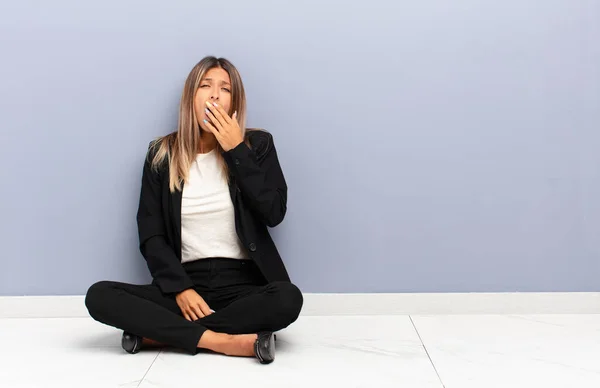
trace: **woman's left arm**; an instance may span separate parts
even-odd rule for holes
[[[287,186],[277,155],[272,135],[267,132],[258,130],[247,133],[251,148],[245,142],[234,112],[231,118],[221,106],[207,102],[206,108],[210,121],[204,119],[204,124],[215,136],[224,151],[224,157],[239,186],[244,198],[248,200],[251,207],[267,226],[274,227],[283,221],[287,207]]]
[[[256,150],[250,148],[243,142],[223,154],[230,170],[235,177],[243,196],[248,200],[251,206],[267,226],[274,227],[283,221],[287,207],[287,185],[278,158],[272,135],[263,131],[256,131],[250,134],[250,139],[257,138],[256,145]]]

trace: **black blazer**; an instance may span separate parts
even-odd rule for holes
[[[235,222],[237,233],[252,260],[256,263],[267,281],[290,281],[289,275],[267,228],[277,226],[285,217],[287,206],[287,185],[277,155],[272,135],[263,130],[248,130],[246,135],[250,148],[243,142],[235,148],[223,154],[229,168],[230,178],[230,192],[235,211]],[[153,278],[153,283],[159,286],[163,293],[177,293],[194,286],[181,262],[181,214],[182,190],[171,193],[169,189],[169,168],[166,159],[157,171],[152,169],[150,164],[154,155],[152,148],[148,149],[143,169],[141,191],[137,216],[139,247]]]

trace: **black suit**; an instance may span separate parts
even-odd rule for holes
[[[240,333],[253,333],[263,330],[275,331],[287,326],[297,319],[303,302],[302,294],[291,282],[284,264],[267,228],[278,225],[284,218],[287,207],[287,185],[279,163],[272,135],[265,131],[252,130],[247,132],[248,147],[245,142],[223,154],[230,173],[230,193],[235,212],[235,223],[238,236],[247,250],[250,260],[237,260],[225,258],[202,259],[186,264],[181,264],[181,211],[182,191],[169,192],[169,168],[166,161],[156,171],[150,167],[154,153],[150,147],[144,163],[137,219],[141,253],[146,261],[153,279],[151,285],[137,285],[108,281],[99,282],[90,287],[86,296],[86,305],[91,316],[98,321],[133,333],[195,352],[197,342],[206,329],[233,334]],[[216,312],[193,323],[184,319],[175,301],[176,294],[190,288],[195,289]]]
[[[290,279],[276,247],[266,227],[278,225],[285,216],[287,204],[287,186],[278,159],[272,136],[266,131],[248,131],[248,137],[252,150],[243,143],[231,151],[224,153],[231,175],[230,192],[235,211],[236,228],[240,239],[247,249],[250,256],[257,264],[267,281],[289,281]],[[178,292],[193,285],[181,265],[181,210],[182,192],[169,193],[168,166],[163,166],[162,172],[154,173],[150,170],[149,160],[153,155],[149,152],[144,168],[140,201],[137,217],[141,251],[144,256],[156,284],[166,293]]]

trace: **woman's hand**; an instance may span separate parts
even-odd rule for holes
[[[208,129],[212,132],[223,149],[226,152],[236,147],[243,142],[242,132],[236,119],[237,113],[236,111],[231,118],[220,105],[206,101],[206,112],[211,121],[204,120],[204,123]]]
[[[176,301],[184,316],[188,321],[194,321],[209,315],[213,312],[211,310],[202,297],[193,289],[188,289],[183,291],[176,296]]]

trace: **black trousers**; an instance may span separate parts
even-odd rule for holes
[[[139,285],[109,281],[101,281],[92,285],[86,294],[85,303],[91,317],[102,323],[131,333],[182,349],[192,354],[196,354],[198,340],[207,329],[217,332],[232,334],[248,334],[263,331],[278,331],[288,326],[297,319],[303,304],[303,296],[299,289],[291,282],[277,282],[267,283],[253,261],[222,258],[209,258],[183,264],[198,293],[215,313],[192,322],[185,319],[175,300],[175,295],[165,295],[155,284]]]

